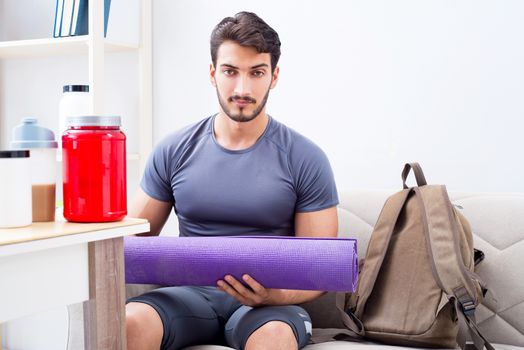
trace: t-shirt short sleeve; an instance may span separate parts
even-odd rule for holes
[[[140,185],[143,191],[151,197],[161,201],[170,202],[174,202],[174,198],[170,178],[170,166],[169,149],[166,142],[160,142],[153,150],[148,159]]]
[[[317,146],[308,140],[305,143],[301,141],[297,147],[293,147],[292,156],[294,160],[292,163],[292,172],[295,178],[295,182],[297,195],[296,212],[311,212],[329,208],[335,206],[339,203],[337,191],[333,173],[328,159],[324,152]]]

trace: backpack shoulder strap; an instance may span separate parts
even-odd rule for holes
[[[313,334],[310,339],[312,343],[318,343],[336,340],[348,340],[357,341],[363,337],[365,333],[363,325],[361,321],[354,317],[354,314],[350,311],[345,311],[346,293],[340,292],[336,293],[335,305],[339,313],[341,320],[347,329],[330,328],[328,329],[314,329]]]
[[[364,266],[359,276],[356,306],[354,314],[358,319],[361,319],[367,301],[371,294],[390,243],[393,231],[397,222],[398,218],[412,189],[405,189],[389,197],[384,205],[376,223],[368,245]]]
[[[424,222],[424,233],[434,277],[437,283],[448,296],[454,295],[458,289],[464,288],[474,304],[477,304],[477,290],[464,263],[460,249],[458,222],[453,211],[445,186],[441,185],[431,185],[418,188],[414,188],[415,195],[420,205]]]
[[[459,332],[457,340],[462,350],[471,348],[492,350],[494,349],[487,339],[483,337],[476,325],[474,313],[479,300],[477,298],[478,292],[473,274],[465,267],[460,248],[458,221],[450,202],[445,186],[441,185],[432,185],[414,189],[415,195],[423,212],[424,230],[432,270],[435,280],[441,289],[445,292],[456,311],[459,321]],[[468,332],[473,341],[472,346],[466,346],[466,332]]]

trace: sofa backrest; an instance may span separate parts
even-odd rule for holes
[[[474,235],[475,247],[485,252],[485,259],[477,267],[476,271],[487,285],[490,291],[484,303],[477,308],[476,314],[478,325],[485,336],[492,342],[506,344],[524,346],[524,267],[524,197],[524,193],[450,193],[450,198],[453,203],[462,206],[462,212],[470,222]],[[371,232],[384,203],[392,191],[382,191],[365,190],[339,193],[339,236],[358,238],[358,258],[364,257]],[[333,295],[329,294],[307,306],[312,315],[314,327],[329,328],[341,326],[334,307],[328,307],[333,301]]]

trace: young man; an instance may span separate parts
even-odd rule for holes
[[[256,235],[336,236],[338,197],[330,165],[324,153],[310,141],[267,115],[265,109],[270,89],[276,86],[279,73],[280,40],[277,33],[254,13],[241,12],[220,22],[212,32],[210,76],[211,83],[216,89],[220,108],[218,113],[168,136],[157,145],[149,159],[139,191],[131,207],[130,215],[149,219],[152,235],[158,235],[173,206],[178,217],[181,236]],[[226,276],[213,287],[169,287],[159,289],[129,300],[126,306],[127,342],[128,349],[174,349],[197,344],[224,344],[239,349],[297,349],[306,345],[311,334],[311,321],[305,310],[295,305],[319,297],[322,291],[307,291],[267,289],[246,274],[243,279],[250,289],[230,276]]]

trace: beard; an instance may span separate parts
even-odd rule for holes
[[[253,98],[248,96],[243,96],[235,95],[228,98],[227,101],[221,96],[217,88],[216,90],[220,106],[227,116],[232,120],[236,122],[248,122],[255,119],[261,112],[264,108],[267,102],[269,95],[269,88],[259,105],[254,109],[252,113],[248,114],[245,113],[245,107],[239,107],[239,112],[237,113],[233,112],[232,108],[228,108],[228,103],[231,103],[237,100],[245,101],[256,106],[257,101]]]

